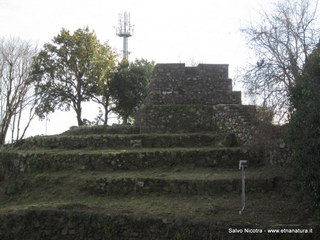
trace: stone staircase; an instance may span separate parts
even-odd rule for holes
[[[228,233],[229,228],[265,228],[282,224],[292,224],[301,223],[301,215],[294,214],[299,207],[293,203],[290,188],[292,176],[288,170],[285,175],[282,169],[264,167],[255,156],[242,147],[228,145],[224,135],[212,133],[139,134],[135,127],[94,127],[74,129],[60,135],[44,137],[33,137],[6,147],[0,151],[0,204],[0,239],[166,239],[238,239],[238,235]],[[241,184],[238,163],[240,159],[249,159],[249,168],[246,173],[247,205],[244,214],[240,216],[238,212],[241,207]],[[247,239],[267,239],[271,235],[259,234],[250,234]]]
[[[196,167],[232,167],[237,166],[238,158],[246,158],[253,159],[258,165],[258,161],[245,150],[237,146],[230,146],[225,136],[212,133],[192,133],[170,134],[108,134],[100,135],[90,131],[84,135],[71,135],[67,133],[58,136],[38,137],[29,138],[7,148],[7,150],[1,153],[5,163],[3,164],[13,164],[10,168],[10,173],[31,173],[35,171],[43,170],[58,171],[72,169],[93,170],[102,171],[110,169],[115,170],[133,170],[160,167],[169,167],[190,164]]]

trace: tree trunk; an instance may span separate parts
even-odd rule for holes
[[[1,133],[0,134],[0,146],[4,145],[5,143],[5,134]]]
[[[16,115],[13,115],[12,125],[11,136],[11,143],[15,142],[14,141],[14,135],[16,124]]]
[[[105,107],[105,111],[104,124],[106,127],[108,124],[108,117],[109,111],[108,107]]]
[[[108,115],[110,111],[109,107],[110,97],[108,94],[105,94],[102,99],[102,104],[104,108],[105,112],[104,121],[104,125],[107,126],[108,124]]]
[[[77,117],[78,126],[83,126],[84,125],[82,120],[81,117],[81,109],[79,114],[78,110],[77,113],[76,111]]]
[[[75,110],[77,118],[78,126],[82,126],[84,125],[83,123],[82,116],[82,112],[81,103],[79,100],[76,105]]]
[[[123,123],[124,125],[128,124],[128,116],[124,116],[122,117],[123,119]]]
[[[6,137],[9,127],[13,114],[12,113],[10,110],[7,110],[4,117],[3,116],[2,123],[0,131],[0,145],[4,145],[5,143]],[[7,109],[9,109],[8,106]]]

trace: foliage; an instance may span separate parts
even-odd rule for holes
[[[93,31],[86,28],[76,30],[72,35],[67,29],[62,29],[58,35],[53,38],[52,43],[46,43],[43,48],[35,59],[35,63],[33,69],[34,77],[37,83],[36,89],[39,96],[45,100],[37,109],[37,113],[40,117],[44,117],[48,113],[52,112],[57,108],[61,110],[68,110],[73,108],[77,116],[78,125],[83,125],[83,119],[81,118],[82,110],[82,103],[90,100],[96,97],[95,95],[100,93],[99,86],[106,84],[108,81],[110,73],[115,65],[114,61],[115,55],[111,49],[107,44],[101,44]]]
[[[94,79],[92,91],[92,100],[98,104],[102,105],[104,112],[104,119],[103,124],[107,126],[108,120],[108,115],[112,110],[113,105],[111,100],[110,89],[110,84],[112,75],[116,70],[116,54],[106,45],[99,45],[97,52],[95,56],[95,60],[94,70],[96,78]],[[102,122],[102,117],[101,112],[103,111],[99,111],[99,116],[96,117],[101,119],[95,122],[98,124],[101,120]]]
[[[0,39],[0,145],[4,144],[8,131],[10,125],[11,127],[11,140],[18,140],[24,137],[26,131],[31,121],[34,117],[35,97],[33,90],[33,83],[30,77],[32,62],[32,58],[36,55],[37,49],[30,43],[17,38],[5,39]],[[22,120],[23,111],[28,109],[29,111],[26,127],[21,132]]]
[[[250,96],[257,100],[264,107],[271,107],[280,120],[285,119],[288,112],[289,100],[289,88],[293,86],[301,74],[303,66],[308,56],[314,48],[319,38],[319,32],[315,27],[317,3],[312,0],[278,0],[268,12],[264,10],[260,11],[261,21],[250,25],[243,30],[248,42],[248,46],[252,49],[255,55],[253,62],[246,67],[242,81],[247,89]]]
[[[115,104],[115,111],[123,118],[123,123],[127,123],[130,117],[132,117],[146,96],[147,92],[147,87],[150,81],[152,72],[153,71],[154,63],[143,59],[130,63],[125,60],[120,63],[117,70],[114,74],[112,80],[110,84],[110,92],[113,100]]]
[[[293,159],[302,187],[310,192],[314,200],[315,205],[320,209],[320,110],[319,112],[320,99],[320,44],[318,47],[310,56],[306,64],[302,75],[297,82],[296,86],[292,87],[290,92],[291,108],[292,113],[288,129],[288,139],[293,151]]]

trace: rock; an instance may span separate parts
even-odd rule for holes
[[[62,230],[61,234],[63,235],[67,235],[68,231],[68,227],[67,226]]]
[[[135,184],[139,187],[144,187],[145,183],[143,181],[139,181]]]

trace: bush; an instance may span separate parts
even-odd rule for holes
[[[290,91],[291,108],[291,118],[288,127],[288,142],[292,150],[292,160],[297,172],[298,180],[303,190],[307,190],[311,195],[316,208],[320,209],[320,112],[319,108],[320,102],[320,51],[319,46],[309,57],[306,63],[301,77]]]
[[[289,156],[289,150],[284,143],[284,126],[278,125],[274,125],[272,122],[273,116],[273,112],[265,108],[259,107],[257,110],[257,121],[254,126],[254,130],[251,135],[251,140],[249,143],[248,148],[250,152],[255,153],[258,157],[262,159],[265,164],[268,164],[282,166],[290,166]]]

